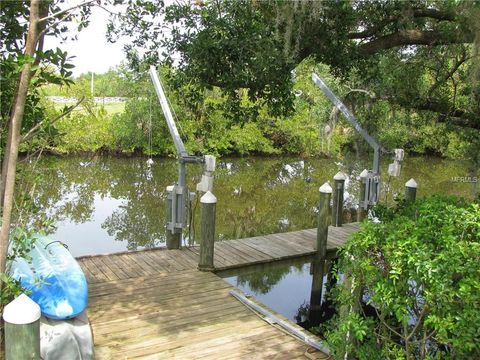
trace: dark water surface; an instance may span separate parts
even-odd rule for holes
[[[309,317],[309,308],[311,298],[312,280],[312,259],[305,259],[292,260],[284,261],[273,264],[268,264],[253,266],[243,269],[233,269],[219,274],[225,281],[241,290],[247,295],[252,295],[259,301],[264,304],[269,308],[281,314],[300,325],[306,325]],[[326,276],[323,278],[325,287]]]
[[[51,234],[52,238],[66,243],[74,256],[108,253],[163,245],[165,240],[165,187],[174,183],[177,178],[177,162],[172,159],[156,159],[150,170],[147,166],[145,158],[73,157],[62,158],[47,155],[37,164],[37,170],[43,179],[42,186],[36,189],[35,199],[42,209],[56,221],[57,230]],[[336,172],[342,170],[351,176],[346,185],[347,192],[354,195],[358,193],[357,175],[366,167],[370,167],[369,161],[336,161],[329,159],[269,158],[218,159],[215,175],[214,193],[217,197],[217,232],[219,239],[229,239],[315,227],[316,207],[319,186],[326,181],[331,181]],[[419,185],[418,196],[436,193],[454,194],[468,197],[472,196],[472,184],[460,182],[455,178],[468,176],[467,164],[435,158],[417,158],[407,158],[402,165],[402,175],[398,178],[384,179],[383,190],[389,189],[388,196],[382,195],[382,200],[391,203],[394,195],[403,192],[405,182],[413,176]],[[193,190],[203,170],[201,166],[189,165],[187,169],[188,181]],[[198,231],[190,231],[190,238],[198,238]],[[382,170],[385,174],[389,160],[385,160]],[[197,217],[200,206],[193,205]],[[356,203],[353,195],[347,202]],[[198,228],[198,221],[192,228]]]

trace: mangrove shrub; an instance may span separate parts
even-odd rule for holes
[[[338,288],[336,297],[341,309],[327,337],[334,354],[340,358],[347,352],[350,356],[361,359],[434,359],[467,359],[480,358],[480,244],[480,207],[478,203],[468,203],[462,199],[433,196],[393,210],[376,211],[381,223],[365,222],[342,250],[339,266],[340,271],[346,279]]]

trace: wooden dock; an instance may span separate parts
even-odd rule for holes
[[[213,273],[197,271],[199,247],[192,247],[179,250],[157,249],[107,255],[84,257],[78,259],[87,276],[89,284],[89,302],[88,315],[93,329],[96,359],[128,359],[132,358],[159,359],[306,359],[306,351],[313,351],[308,346],[266,322],[228,294],[234,288]],[[313,254],[316,237],[316,229],[284,233],[215,243],[215,269],[222,270]],[[342,228],[329,228],[328,249],[332,252],[347,240],[347,236],[358,229],[358,224],[345,224]],[[326,358],[324,354],[317,352],[312,358]]]

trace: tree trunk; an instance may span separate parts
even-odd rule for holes
[[[3,209],[4,198],[5,192],[5,183],[6,179],[7,169],[8,160],[10,152],[12,136],[12,127],[9,125],[6,145],[4,151],[4,157],[1,162],[0,185],[0,209]],[[43,31],[45,27],[45,22],[39,26],[37,24],[37,33],[40,34],[37,42],[38,46],[37,51],[43,51],[44,39],[45,35]],[[39,17],[42,18],[48,15],[49,8],[49,4],[45,2],[39,4]],[[16,90],[14,94],[14,99],[17,99],[18,95],[19,88],[20,82],[16,85]],[[41,61],[41,57],[37,56],[34,62],[34,65],[38,65]],[[35,71],[31,72],[31,77],[34,77]]]
[[[14,196],[14,190],[17,160],[18,158],[18,148],[20,140],[20,134],[27,94],[31,77],[31,71],[32,63],[28,62],[24,66],[22,70],[14,104],[10,118],[6,152],[4,156],[4,164],[2,167],[2,176],[4,180],[3,185],[2,220],[0,232],[0,273],[4,273],[6,269],[6,259]],[[37,42],[39,35],[38,19],[39,19],[40,0],[31,0],[30,8],[29,29],[26,42],[25,55],[34,56]]]

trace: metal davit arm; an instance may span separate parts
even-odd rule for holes
[[[150,76],[154,86],[168,126],[171,135],[175,145],[176,149],[179,154],[179,157],[187,157],[188,155],[182,140],[180,136],[174,120],[166,97],[162,87],[158,76],[156,70],[154,66],[150,66],[149,71]]]
[[[348,109],[345,105],[330,89],[323,81],[319,76],[312,72],[312,79],[316,85],[320,88],[333,104],[340,110],[347,120],[368,143],[372,147],[374,151],[373,167],[373,171],[376,175],[380,173],[380,153],[381,147],[373,137],[369,135],[367,131],[361,127],[356,118]]]
[[[342,113],[346,119],[374,150],[373,161],[373,170],[366,173],[363,179],[363,186],[365,186],[365,199],[360,199],[359,206],[365,209],[369,206],[377,203],[379,199],[380,185],[380,158],[381,146],[364,128],[363,129],[356,118],[345,105],[330,89],[319,76],[312,72],[312,80],[323,92],[329,99]]]
[[[215,157],[207,155],[203,156],[199,156],[189,155],[186,150],[177,128],[169,106],[169,104],[154,66],[150,66],[149,73],[154,86],[171,136],[178,154],[178,179],[175,185],[167,187],[168,214],[167,221],[167,230],[174,234],[181,234],[183,229],[187,226],[187,203],[194,194],[190,193],[187,187],[186,180],[186,164],[191,163],[204,164],[205,168],[204,174],[201,181],[197,186],[197,191],[211,191],[213,186],[213,173],[215,169]]]

